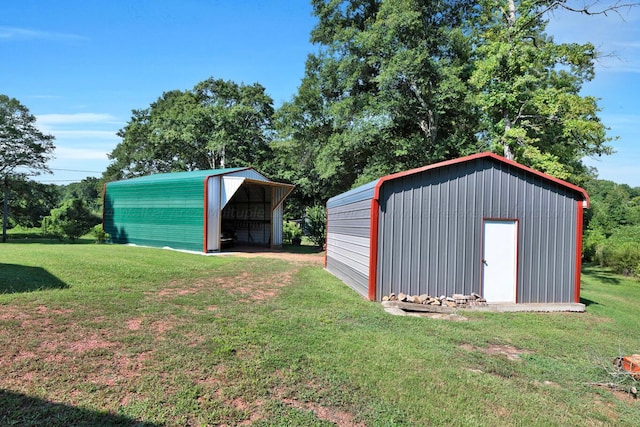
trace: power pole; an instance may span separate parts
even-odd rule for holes
[[[2,240],[3,244],[7,240],[7,236],[6,231],[7,233],[8,213],[8,196],[9,198],[8,189],[9,188],[8,181],[8,177],[9,176],[5,175],[4,180],[4,187],[3,210],[3,221]]]

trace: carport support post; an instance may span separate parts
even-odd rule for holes
[[[6,233],[7,231],[8,215],[8,177],[9,176],[5,175],[4,180],[4,186],[3,209],[3,221],[2,242],[6,242],[7,237]]]

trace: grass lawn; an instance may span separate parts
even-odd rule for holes
[[[634,380],[612,377],[614,357],[640,352],[640,283],[591,267],[584,271],[582,296],[588,305],[586,313],[462,313],[468,320],[459,322],[387,315],[379,304],[365,301],[322,268],[320,253],[278,258],[194,255],[163,250],[110,245],[29,243],[25,240],[0,245],[0,426],[93,425],[257,425],[373,426],[378,425],[488,425],[557,426],[639,425],[640,403],[626,394],[593,384],[615,382],[628,390]]]

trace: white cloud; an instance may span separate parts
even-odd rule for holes
[[[120,124],[115,117],[109,114],[93,113],[77,113],[73,114],[43,114],[37,116],[37,123],[43,125],[75,124],[82,123],[97,123]]]
[[[80,36],[75,34],[41,31],[22,28],[0,26],[0,40],[30,40],[34,39],[49,40],[86,40],[86,37]]]
[[[58,147],[55,151],[55,155],[56,159],[61,160],[108,160],[107,153],[103,151],[98,150],[84,149],[78,148]]]

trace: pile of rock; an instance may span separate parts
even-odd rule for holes
[[[469,295],[458,294],[454,294],[448,297],[443,295],[439,297],[431,296],[427,294],[417,295],[411,295],[400,293],[397,296],[394,292],[389,295],[383,297],[383,301],[394,301],[427,305],[448,307],[453,308],[461,308],[488,305],[485,299],[477,293],[473,293]]]

